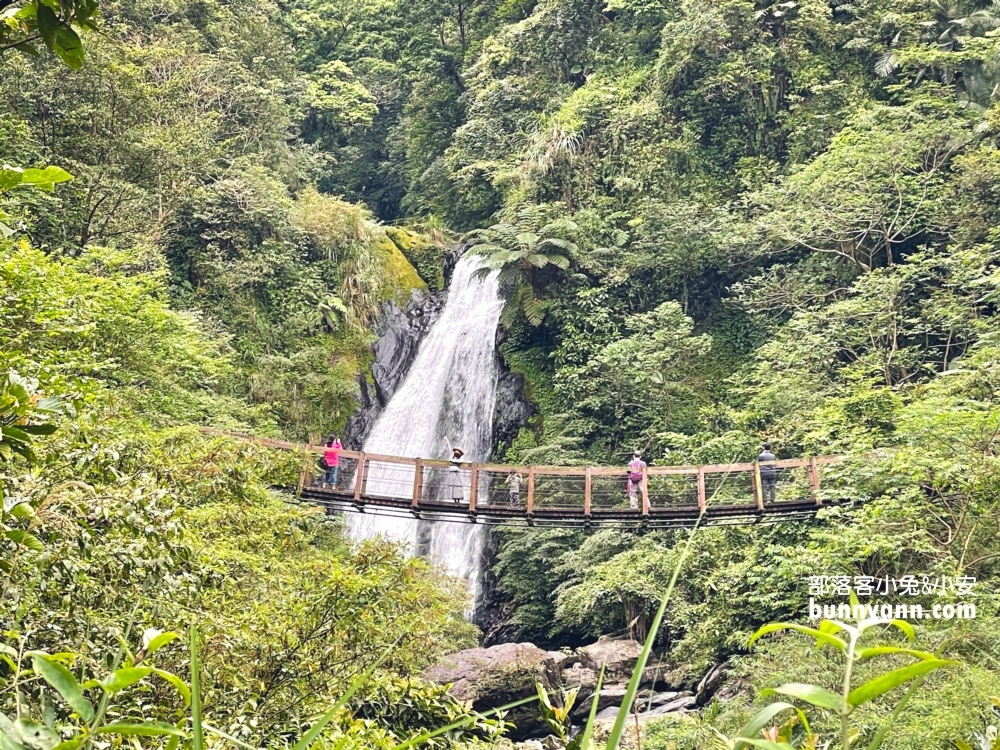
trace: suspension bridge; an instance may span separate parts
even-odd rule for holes
[[[208,434],[223,434],[278,449],[298,451],[309,457],[293,490],[302,499],[333,512],[358,512],[450,522],[540,526],[570,526],[603,525],[658,528],[691,526],[701,518],[702,525],[774,523],[815,514],[822,506],[840,502],[836,492],[824,494],[825,480],[836,479],[837,465],[845,459],[840,456],[820,456],[773,461],[643,468],[633,503],[628,494],[627,467],[518,466],[472,462],[455,465],[445,460],[392,456],[340,449],[337,485],[326,484],[318,459],[326,448],[205,429]],[[513,471],[521,477],[520,490],[515,502],[508,479]],[[768,477],[775,477],[773,500],[767,491]]]

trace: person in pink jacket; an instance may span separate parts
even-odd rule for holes
[[[327,469],[324,479],[324,486],[336,489],[339,476],[339,451],[344,448],[338,436],[331,435],[325,444],[324,459]]]

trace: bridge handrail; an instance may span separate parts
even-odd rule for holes
[[[772,465],[776,468],[805,468],[812,464],[827,465],[843,461],[845,457],[836,455],[818,456],[776,460],[772,462],[749,462],[714,464],[649,466],[646,471],[651,475],[696,474],[702,471],[706,473],[717,473],[753,471],[755,466]],[[612,466],[510,465],[462,461],[458,466],[469,471],[475,466],[480,471],[505,472],[515,471],[526,472],[532,468],[535,474],[559,475],[564,474],[584,475],[588,470],[594,475],[621,475],[628,470],[626,465]],[[281,450],[296,450],[321,455],[327,450],[326,446],[299,443],[271,438],[265,438],[243,433],[222,431],[202,426],[201,431],[205,434],[230,437],[250,441],[264,446]],[[364,455],[364,459],[386,463],[397,463],[415,466],[418,459],[414,457],[370,453],[339,448],[338,453],[341,458],[360,460]],[[453,463],[447,459],[419,458],[424,466],[447,467]]]

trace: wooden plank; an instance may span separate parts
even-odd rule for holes
[[[654,476],[667,475],[688,475],[697,474],[701,467],[693,465],[687,465],[683,466],[653,467],[648,467],[649,473]]]
[[[753,492],[756,505],[759,511],[764,511],[764,506],[761,475],[759,462],[754,462],[753,467]]]
[[[361,502],[362,489],[366,472],[366,461],[364,452],[361,452],[357,466],[357,472],[355,481],[354,502]]]
[[[534,512],[534,467],[529,467],[527,481],[527,498],[526,511],[529,516]]]
[[[648,474],[647,476],[648,467],[644,466],[642,470],[642,478],[640,487],[642,499],[642,512],[643,516],[649,516],[650,506],[648,491]]]
[[[701,467],[705,472],[710,474],[717,473],[745,472],[753,471],[754,467],[754,462],[749,462],[745,463],[738,463],[714,465],[708,465]]]
[[[560,467],[541,466],[537,467],[534,467],[537,475],[575,475],[584,476],[586,472],[586,467]]]
[[[402,457],[380,454],[373,454],[369,453],[364,455],[370,460],[386,463],[413,465],[417,459]]]
[[[423,476],[423,464],[422,459],[418,458],[415,465],[413,489],[412,492],[412,507],[416,510],[419,506],[422,492]]]
[[[588,467],[586,471],[585,478],[584,501],[584,516],[591,516],[592,487],[592,470]]]
[[[470,487],[469,510],[471,512],[476,512],[478,493],[479,468],[478,463],[473,462],[471,470],[471,482]]]
[[[818,469],[818,461],[814,456],[810,461],[809,469],[810,475],[811,492],[813,500],[817,506],[822,506],[822,499],[820,493],[820,481]]]
[[[701,511],[706,510],[707,500],[706,491],[705,472],[703,468],[699,468],[697,476],[698,500],[698,506]]]

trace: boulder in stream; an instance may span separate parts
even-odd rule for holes
[[[642,644],[634,640],[617,640],[605,639],[579,649],[582,665],[587,668],[599,672],[603,663],[606,667],[606,675],[608,679],[628,678],[637,662],[642,650]]]
[[[468,649],[446,657],[423,674],[425,679],[440,684],[451,684],[450,693],[460,700],[472,702],[475,709],[480,711],[498,707],[510,702],[533,695],[536,691],[535,684],[539,681],[549,692],[557,692],[560,683],[558,670],[551,654],[530,643],[508,643],[485,648]],[[510,734],[515,739],[527,737],[545,731],[545,726],[537,706],[529,704],[509,713],[507,718],[517,726]]]

